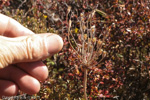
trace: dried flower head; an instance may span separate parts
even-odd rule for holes
[[[70,28],[72,27],[71,24],[71,20],[70,18],[68,25],[69,23],[69,41],[71,40],[75,42],[70,42],[72,47],[76,52],[78,54],[81,56],[81,60],[80,58],[81,64],[83,61],[83,66],[87,65],[86,66],[86,68],[88,68],[92,66],[93,66],[93,61],[97,60],[96,59],[96,56],[103,53],[103,50],[101,49],[103,42],[104,41],[102,41],[95,36],[96,34],[96,29],[95,24],[97,24],[93,22],[92,19],[86,19],[86,21],[84,17],[84,13],[80,13],[80,18],[79,18],[77,23],[79,23],[80,27],[78,31],[79,31],[78,35],[77,33],[78,39],[77,41],[72,33],[74,31],[70,30],[74,28]],[[95,14],[95,11],[93,11],[89,14]],[[82,45],[79,48],[78,44]],[[86,55],[89,54],[89,55],[87,58]],[[77,27],[78,26],[73,26],[73,27]],[[73,43],[75,44],[72,44]]]
[[[95,36],[92,40],[93,43],[96,43],[96,39],[97,40]]]
[[[98,43],[98,46],[101,46],[102,45],[102,41],[99,39],[97,43]]]
[[[80,23],[78,24],[80,28],[79,29],[79,33],[75,35],[73,35],[71,29],[75,29],[73,27],[77,27],[75,23],[72,27],[71,25],[71,20],[70,18],[68,25],[69,23],[69,31],[68,38],[72,47],[78,56],[80,56],[78,60],[81,64],[81,65],[84,69],[84,94],[85,100],[87,100],[86,89],[87,73],[87,69],[91,69],[91,68],[96,66],[97,64],[101,62],[104,57],[106,56],[106,52],[104,51],[103,50],[101,45],[103,44],[103,41],[100,40],[96,35],[96,29],[95,25],[96,25],[95,21],[93,21],[92,17],[88,19],[84,15],[84,13],[81,13],[77,23]],[[101,57],[103,57],[99,62],[95,63],[94,63],[97,59],[98,61],[98,56],[101,56],[99,55],[104,55]],[[90,11],[90,15],[94,16],[95,12],[96,11],[92,11],[91,13]],[[107,35],[104,35],[103,38],[106,38],[105,36]],[[76,37],[77,35],[78,39]],[[101,39],[103,40],[105,39]],[[80,43],[80,47],[79,45]],[[73,41],[75,42],[72,42]]]
[[[87,34],[84,34],[84,40],[87,40]]]
[[[91,28],[92,33],[96,32],[95,31],[95,26],[94,24]]]
[[[100,56],[103,52],[103,51],[101,48],[98,52]]]

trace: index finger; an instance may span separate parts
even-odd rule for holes
[[[20,23],[13,19],[9,17],[2,14],[0,14],[0,35],[6,36],[9,37],[11,37],[23,36],[27,35],[34,34],[32,31],[26,28],[20,24]]]

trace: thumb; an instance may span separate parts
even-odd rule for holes
[[[0,68],[3,68],[9,65],[9,64],[13,64],[21,62],[29,62],[41,60],[46,58],[54,54],[55,53],[59,52],[62,48],[63,46],[63,42],[61,37],[57,35],[48,33],[46,34],[36,34],[25,36],[18,37],[14,38],[9,38],[2,36],[0,36]]]

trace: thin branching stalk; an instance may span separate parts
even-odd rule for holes
[[[81,62],[81,66],[84,67],[84,77],[83,82],[84,98],[86,100],[88,100],[87,89],[87,80],[88,70],[98,64],[96,62],[96,64],[93,63],[97,60],[98,56],[102,55],[102,59],[98,63],[100,63],[105,56],[106,54],[105,52],[103,55],[102,45],[107,35],[105,34],[103,34],[103,39],[97,39],[99,38],[95,36],[96,34],[96,27],[94,21],[92,21],[92,19],[95,13],[95,10],[93,10],[89,15],[86,19],[86,17],[83,12],[81,13],[79,18],[78,20],[79,26],[80,24],[79,33],[76,35],[79,36],[79,41],[76,40],[72,32],[73,32],[72,27],[71,18],[68,23],[69,27],[68,32],[68,39],[70,44],[72,48],[80,58],[77,59]],[[101,50],[102,52],[98,52]],[[74,43],[75,45],[71,44]],[[75,27],[74,25],[73,28]]]
[[[84,68],[84,79],[83,83],[84,95],[84,99],[87,100],[88,100],[87,95],[87,76],[88,72],[87,68]]]

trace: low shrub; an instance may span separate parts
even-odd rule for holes
[[[37,33],[52,32],[58,34],[63,38],[64,42],[64,46],[62,51],[52,57],[47,59],[43,62],[48,65],[49,71],[49,78],[43,83],[41,83],[42,87],[40,92],[36,95],[40,96],[42,99],[59,100],[73,100],[87,98],[91,100],[107,99],[132,100],[138,100],[150,98],[150,83],[149,79],[150,57],[150,26],[149,22],[150,16],[150,2],[147,0],[78,0],[36,0],[38,1],[30,0],[31,1],[25,0],[2,0],[0,3],[0,12],[14,18],[26,27]],[[87,72],[86,77],[85,76],[85,72]]]

